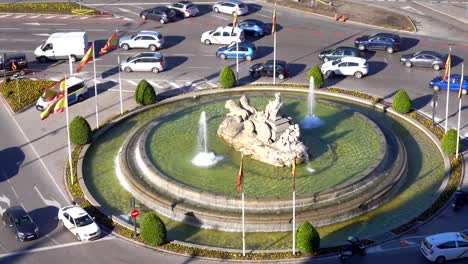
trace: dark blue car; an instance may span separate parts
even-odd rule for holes
[[[245,59],[249,61],[253,59],[255,57],[256,47],[254,44],[250,43],[239,43],[237,48],[235,43],[231,44],[231,45],[219,48],[216,52],[216,56],[223,60],[228,58],[229,59],[235,59],[238,55],[239,59]]]
[[[245,33],[253,35],[255,37],[259,36],[263,36],[269,33],[271,31],[270,30],[269,26],[265,23],[261,21],[253,19],[248,19],[240,22],[239,22],[237,26],[242,29],[243,29]],[[228,26],[232,26],[231,22]]]
[[[390,33],[379,33],[369,36],[364,36],[360,37],[355,40],[355,47],[362,51],[367,50],[384,50],[388,53],[392,53],[399,50],[401,43],[401,39],[398,35]]]
[[[461,79],[461,75],[457,75],[453,74],[455,75],[450,75],[450,85],[448,85],[448,77],[446,80],[442,81],[442,77],[437,77],[432,80],[429,84],[429,88],[433,89],[436,91],[445,90],[449,87],[450,92],[451,91],[459,91]],[[464,76],[463,81],[462,90],[463,88],[463,94],[466,94],[468,90],[468,76]]]

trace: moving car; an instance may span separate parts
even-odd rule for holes
[[[178,2],[168,6],[168,8],[173,9],[177,15],[184,17],[184,18],[193,17],[199,14],[199,10],[196,6],[196,5],[189,1],[180,1]]]
[[[261,21],[253,19],[247,19],[242,21],[237,24],[237,27],[243,29],[246,34],[251,34],[255,37],[259,36],[263,36],[267,34],[271,31],[270,27],[265,23]],[[229,23],[228,26],[232,26],[232,23]]]
[[[389,53],[393,53],[395,51],[399,51],[401,43],[401,39],[398,35],[390,33],[379,33],[369,36],[364,36],[360,37],[355,40],[355,47],[362,51],[367,50],[385,50]]]
[[[72,77],[68,77],[66,82],[68,97],[68,103],[69,105],[73,103],[82,101],[86,98],[88,90],[84,80],[74,76],[70,76]],[[55,89],[56,87],[47,90],[47,92],[42,94],[39,98],[36,104],[36,109],[40,111],[44,111],[57,97],[59,93],[59,91]]]
[[[4,54],[0,54],[0,77],[13,75],[17,73],[21,75],[25,75],[28,71],[28,62],[25,54],[14,54],[10,55]]]
[[[321,68],[321,72],[328,77],[330,77],[335,74],[338,75],[353,76],[353,75],[357,78],[361,78],[368,73],[368,67],[367,60],[362,58],[356,57],[344,57],[334,61],[329,61],[324,63]]]
[[[237,42],[243,42],[245,38],[243,30],[237,27],[233,28],[234,27],[225,26],[227,27],[219,27],[215,30],[207,31],[202,34],[201,38],[201,42],[208,45],[213,44],[217,44],[228,45]]]
[[[139,33],[132,35],[125,36],[119,39],[119,47],[125,50],[128,50],[132,48],[146,48],[153,52],[157,50],[157,49],[161,49],[164,43],[164,38],[159,32],[153,31],[140,31]]]
[[[243,43],[236,45],[237,44],[232,44],[228,46],[222,47],[217,49],[216,54],[216,56],[223,60],[227,58],[230,59],[236,59],[237,57],[240,59],[245,59],[248,61],[250,61],[255,57],[256,47],[254,44],[250,43]]]
[[[145,53],[141,53],[134,56],[130,57],[123,61],[120,65],[121,69],[127,72],[140,71],[146,71],[156,73],[158,73],[164,70],[166,66],[165,58],[164,55],[158,52],[147,52]]]
[[[341,46],[334,49],[327,50],[321,51],[318,58],[326,62],[332,60],[341,59],[339,58],[348,57],[361,57],[360,54],[361,52],[357,49],[358,48]]]
[[[466,234],[457,232],[448,232],[429,236],[424,238],[421,244],[420,250],[425,257],[430,261],[438,263],[444,263],[448,260],[459,259],[463,258],[468,257],[468,237]]]
[[[227,1],[215,3],[213,6],[213,11],[217,13],[219,12],[234,15],[234,13],[237,13],[237,15],[243,15],[248,13],[248,7],[247,5],[240,1],[234,0],[230,0],[232,1]]]
[[[249,72],[252,77],[268,76],[271,77],[273,76],[273,67],[274,63],[273,60],[268,60],[267,62],[261,63],[256,64],[250,67]],[[279,79],[283,79],[288,78],[288,70],[286,61],[276,60],[276,70],[275,74]]]
[[[96,239],[100,237],[101,233],[99,226],[95,223],[93,219],[85,210],[80,207],[72,205],[61,208],[58,212],[58,219],[64,227],[68,229],[72,234],[76,236],[77,240],[81,241],[84,240]]]
[[[447,77],[444,81],[442,76],[437,77],[430,81],[429,86],[429,88],[433,89],[436,91],[445,90],[449,89],[451,91],[459,91],[461,79],[461,75],[455,74],[451,75],[450,76],[450,86],[448,83],[448,79]],[[463,95],[464,93],[465,95],[468,90],[468,76],[464,76],[463,81],[462,90],[463,88]]]
[[[34,54],[36,58],[40,62],[45,62],[48,60],[57,60],[61,59],[68,60],[70,55],[71,62],[74,62],[82,59],[89,47],[88,44],[88,40],[86,32],[60,32],[58,33],[54,33],[50,35],[46,42],[35,49]]]
[[[14,233],[18,241],[23,241],[35,239],[39,238],[39,230],[37,226],[29,215],[22,207],[18,206],[14,206],[6,209],[2,216],[2,221],[5,227],[9,230]]]
[[[433,51],[421,51],[412,54],[408,54],[401,56],[400,62],[404,65],[409,68],[414,66],[419,67],[428,67],[432,68],[437,71],[445,67],[447,56]]]
[[[163,6],[159,6],[151,9],[144,10],[140,12],[140,17],[144,20],[150,19],[151,20],[159,20],[160,24],[164,24],[174,20],[175,18],[175,11],[167,7]]]

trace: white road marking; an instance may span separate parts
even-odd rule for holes
[[[47,234],[48,235],[44,235],[57,245],[61,244],[60,243],[49,235]]]
[[[122,92],[129,93],[134,93],[134,90],[128,90],[122,89]],[[120,89],[111,88],[110,90],[109,88],[109,91],[116,92],[120,92]]]
[[[153,86],[153,87],[162,88],[161,86],[154,82],[150,80],[147,80],[149,84]]]
[[[258,10],[265,11],[271,13],[275,12],[273,10],[263,9],[264,8]],[[277,15],[281,15],[281,13],[280,12],[276,12]]]
[[[25,15],[19,15],[15,16],[15,18],[19,18],[27,16]]]
[[[228,19],[228,18],[217,15],[213,15],[213,16],[226,21],[231,21],[231,19]]]
[[[271,16],[258,13],[256,13],[256,15],[268,18],[272,17]]]
[[[7,14],[5,15],[1,15],[0,18],[7,17],[11,16],[11,14]]]
[[[176,88],[180,88],[180,85],[177,84],[173,82],[169,81],[167,81],[170,85]]]
[[[10,200],[7,196],[3,195],[1,196],[0,197],[0,202],[7,204],[8,207],[10,207]]]
[[[424,15],[425,14],[421,12],[414,8],[410,6],[403,6],[405,7],[401,7],[401,9],[407,10],[407,11],[420,14],[420,15]]]
[[[44,17],[47,19],[53,18],[57,16],[47,16],[49,17]]]
[[[55,207],[60,209],[62,207],[60,203],[53,199],[50,200],[45,198],[40,192],[36,185],[33,187],[45,205]]]
[[[149,5],[154,6],[154,3],[150,3],[146,2],[147,3],[108,3],[92,4],[88,4],[86,5],[93,6],[122,6]],[[193,2],[191,3],[198,4],[214,4],[220,1],[213,1],[211,2]],[[158,2],[159,5],[169,5],[174,3],[172,2],[164,2],[160,3]],[[256,1],[242,1],[245,3],[256,3]]]
[[[40,36],[50,36],[50,34],[48,33],[39,33],[37,34],[33,34],[31,35]]]
[[[21,28],[0,28],[0,30],[18,30]]]
[[[89,18],[87,17],[82,17],[79,19],[83,20]]]
[[[218,85],[216,85],[208,81],[206,83],[211,86],[214,87],[218,87]]]
[[[210,69],[213,67],[199,66],[189,66],[185,68],[194,69]]]
[[[128,80],[126,81],[133,85],[137,85],[138,84],[134,81],[132,80]]]
[[[127,9],[119,8],[118,7],[119,10],[126,13],[130,13],[135,15],[139,17],[141,15],[137,13]]]

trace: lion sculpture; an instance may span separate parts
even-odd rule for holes
[[[236,102],[232,100],[228,100],[225,104],[225,108],[230,111],[229,112],[226,116],[239,117],[243,120],[246,120],[249,116],[249,115],[248,111],[239,106],[238,106]]]

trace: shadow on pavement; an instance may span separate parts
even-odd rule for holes
[[[409,50],[414,47],[419,43],[419,39],[403,37],[401,39],[401,44],[400,51],[405,51]]]
[[[33,210],[29,212],[30,215],[33,220],[37,225],[39,229],[40,237],[42,237],[49,234],[54,230],[55,230],[58,224],[58,221],[57,216],[59,208],[51,206],[46,206],[48,207],[38,208]]]
[[[162,48],[167,49],[173,47],[181,43],[186,38],[183,36],[165,36],[164,39],[164,47]]]
[[[188,58],[184,56],[167,56],[166,59],[167,68],[163,71],[166,71],[171,70],[179,66],[184,63],[184,62],[188,60]]]
[[[21,166],[25,159],[25,155],[21,148],[17,147],[9,147],[11,148],[7,148],[0,151],[0,162],[2,169],[2,173],[0,176],[0,183],[9,179],[18,174],[19,168]]]
[[[412,100],[412,106],[414,109],[419,110],[426,106],[426,105],[432,101],[432,94],[428,94],[419,97]]]
[[[378,61],[368,61],[368,67],[369,67],[367,76],[372,76],[377,74],[385,69],[387,65],[387,63]]]

